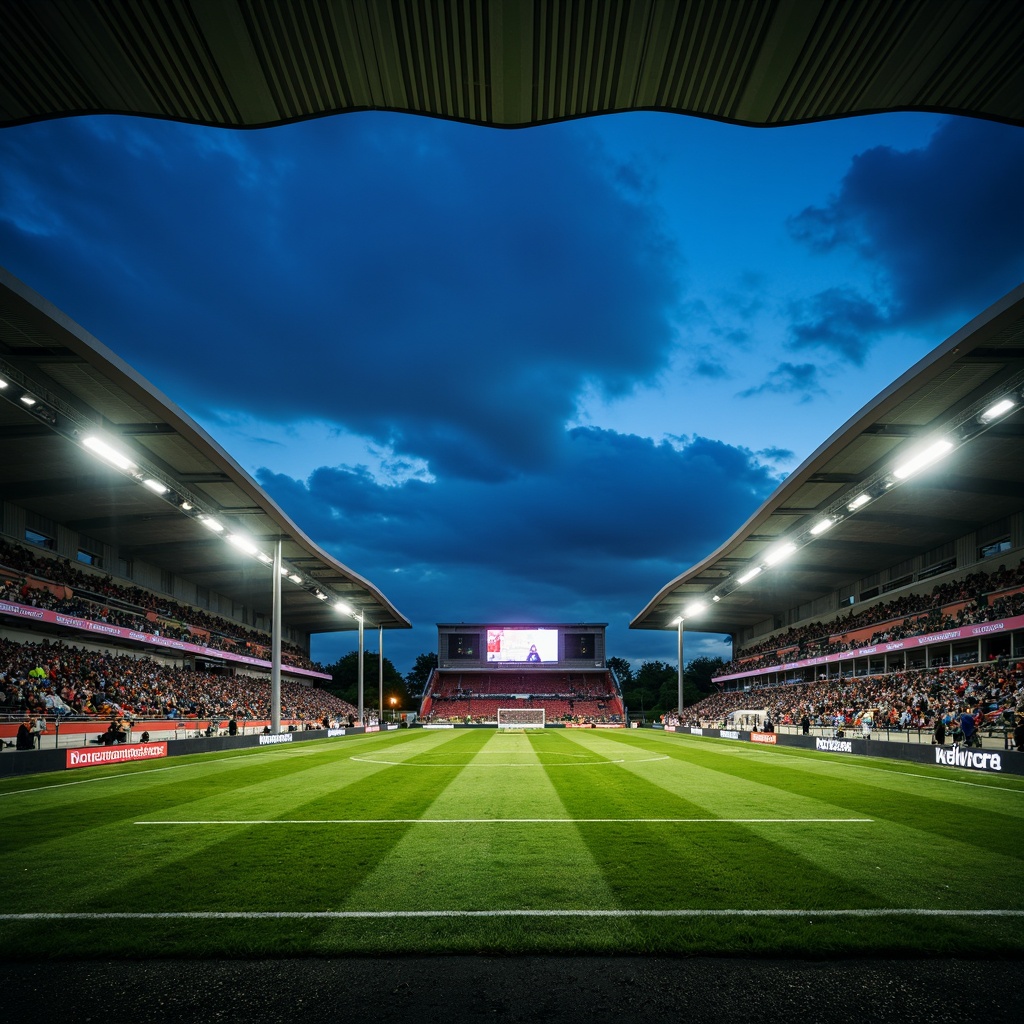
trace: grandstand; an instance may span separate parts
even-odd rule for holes
[[[310,637],[317,632],[357,630],[361,652],[365,628],[375,629],[382,650],[384,630],[412,625],[377,588],[317,546],[199,426],[98,341],[7,272],[0,270],[0,431],[6,440],[0,474],[0,636],[20,644],[59,639],[88,651],[146,659],[163,671],[222,678],[238,675],[268,688],[268,706],[260,708],[279,732],[282,690],[295,683],[317,691],[331,676],[310,659]],[[297,720],[323,719],[313,708],[344,710],[317,698]],[[361,686],[356,717],[366,718]]]
[[[630,626],[730,634],[734,658],[716,677],[723,693],[684,711],[684,724],[720,723],[731,711],[759,709],[795,723],[806,714],[822,728],[841,718],[846,726],[866,715],[890,725],[932,726],[936,718],[970,709],[982,719],[1009,721],[1024,708],[1024,430],[1024,288],[1020,286],[951,337],[867,405],[806,460],[726,543],[664,587],[634,619]]]
[[[547,723],[569,726],[622,727],[626,720],[618,679],[605,662],[605,624],[438,624],[438,665],[427,682],[419,714],[427,724],[490,724],[499,722],[499,711],[512,708],[541,710]]]

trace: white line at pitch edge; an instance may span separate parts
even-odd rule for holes
[[[864,818],[809,818],[787,819],[747,818],[669,818],[613,819],[526,818],[446,819],[418,819],[312,819],[152,820],[136,820],[135,825],[274,825],[283,824],[316,825],[330,824],[349,825],[438,824],[586,824],[591,823],[614,824],[682,824],[711,823],[715,824],[736,823],[746,824],[837,823],[873,823],[874,819]]]
[[[865,908],[861,909],[696,909],[663,910],[596,909],[592,910],[528,910],[320,911],[256,911],[106,912],[30,913],[0,914],[0,921],[180,920],[337,919],[496,918],[506,917],[537,918],[617,918],[783,917],[826,918],[862,917],[924,917],[961,918],[1024,917],[1024,910],[995,909],[989,910],[952,910],[925,908]]]

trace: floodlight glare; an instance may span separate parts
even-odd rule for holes
[[[170,491],[168,487],[159,481],[151,478],[148,478],[143,481],[143,485],[158,495],[163,495]]]
[[[953,443],[947,439],[941,439],[909,459],[893,471],[894,475],[899,479],[906,479],[949,453],[954,447]]]
[[[37,401],[34,397],[28,394],[21,395],[20,401],[26,406],[31,407],[35,405]]]
[[[1006,397],[989,408],[984,411],[979,417],[979,421],[984,424],[989,423],[999,418],[1008,412],[1016,406],[1016,402],[1010,397]]]
[[[226,540],[234,546],[245,553],[254,556],[258,555],[258,550],[255,544],[247,537],[241,534],[235,533],[227,534]]]
[[[260,551],[257,554],[258,559],[265,564],[271,564],[274,560],[268,555],[264,552]]]
[[[8,386],[9,382],[1,377],[0,379],[0,390],[4,389]]]
[[[187,512],[193,509],[193,505],[186,500],[182,500],[179,505],[180,509]]]
[[[702,601],[695,601],[689,605],[685,610],[684,608],[685,617],[690,617],[696,615],[698,615],[706,610],[706,604]]]
[[[292,573],[287,577],[290,581],[296,584],[302,584],[302,577],[294,573]]]
[[[83,446],[91,452],[109,463],[122,470],[128,470],[136,468],[134,463],[128,458],[99,437],[90,435],[84,438],[82,442]]]
[[[835,520],[830,518],[826,518],[821,520],[811,528],[810,533],[815,536],[820,535],[829,530],[835,524]]]
[[[713,595],[712,597],[712,601],[716,603],[720,601],[721,597],[718,595]]]
[[[863,493],[851,501],[847,507],[850,511],[854,511],[860,508],[869,502],[871,499],[870,495],[866,493]]]
[[[786,541],[766,551],[765,560],[768,566],[773,566],[786,559],[797,550],[795,543],[790,541]]]
[[[677,627],[683,623],[684,619],[682,616],[679,616],[673,620],[670,624]]]
[[[334,608],[340,612],[351,615],[354,614],[352,607],[343,601],[338,601],[334,604]]]
[[[203,526],[210,530],[212,532],[218,533],[223,532],[224,526],[218,521],[212,517],[204,516],[200,520]]]
[[[746,573],[739,577],[737,582],[742,585],[748,582],[757,576],[763,571],[762,566],[758,565],[747,571]]]

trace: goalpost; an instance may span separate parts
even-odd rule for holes
[[[545,708],[498,708],[497,713],[497,724],[499,729],[515,729],[538,728],[543,729],[545,725]]]

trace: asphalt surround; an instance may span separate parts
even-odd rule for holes
[[[415,956],[390,958],[64,961],[9,963],[0,966],[5,1018],[31,1021],[106,1022],[112,1019],[178,1022],[320,1022],[357,1019],[408,1024],[450,1024],[454,1021],[551,1022],[608,1021],[650,1024],[680,1020],[697,1023],[730,1020],[899,1022],[913,1024],[971,1019],[996,1022],[1024,1020],[1024,966],[1021,962],[935,958],[804,960],[693,957]]]

